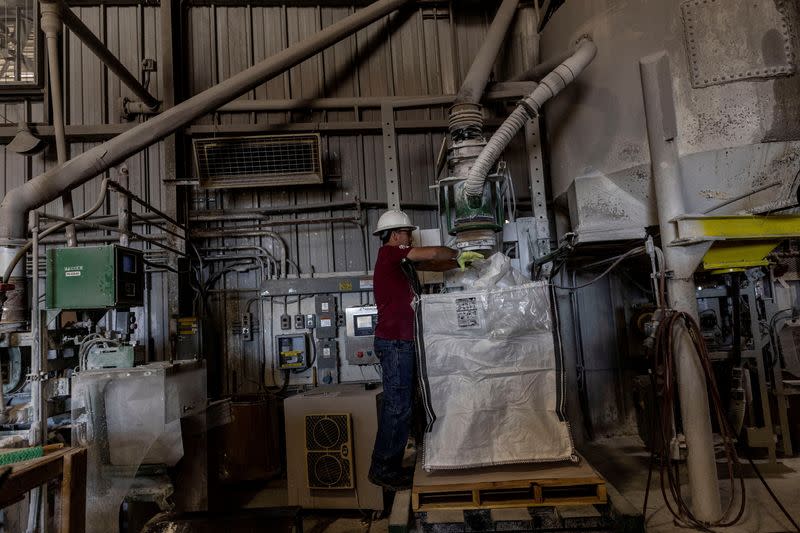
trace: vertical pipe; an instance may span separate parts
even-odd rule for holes
[[[484,91],[499,51],[515,15],[520,0],[504,0],[497,12],[478,52],[474,59],[457,95],[455,105],[466,103],[478,104]]]
[[[132,228],[131,219],[132,201],[130,196],[119,192],[117,194],[118,216],[118,226],[121,231],[119,239],[122,246],[129,246],[129,237],[128,233]],[[127,166],[123,165],[120,169],[119,178],[119,182],[125,189],[129,190],[129,172]]]
[[[31,421],[29,433],[29,445],[34,446],[46,444],[47,424],[47,405],[43,395],[41,375],[43,371],[39,308],[38,302],[39,294],[39,219],[37,211],[30,211],[30,222],[32,237],[32,272],[31,295],[31,334],[33,341],[31,345]],[[46,484],[31,491],[29,502],[28,523],[27,532],[37,531],[37,524],[45,525],[42,519],[46,497]]]
[[[62,28],[56,4],[41,2],[41,27],[46,36],[51,99],[53,113],[52,120],[54,128],[58,163],[61,165],[68,161],[63,107],[61,76],[59,62],[58,43],[58,36]],[[63,215],[70,218],[74,216],[71,192],[67,191],[62,196]],[[73,247],[77,245],[75,225],[68,225],[66,229],[67,245]]]
[[[689,313],[699,322],[696,301],[693,275],[700,258],[694,249],[670,245],[677,235],[677,229],[672,220],[685,212],[682,180],[676,143],[677,130],[672,90],[672,82],[668,56],[664,51],[640,59],[641,80],[644,99],[646,123],[661,237],[665,260],[664,268],[674,273],[667,281],[668,301],[672,309]],[[721,513],[720,497],[714,453],[707,390],[700,362],[687,330],[682,326],[677,326],[672,333],[677,355],[676,360],[681,416],[688,449],[687,464],[693,513],[701,520],[711,522],[718,519]]]

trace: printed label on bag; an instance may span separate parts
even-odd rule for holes
[[[473,297],[469,298],[455,299],[458,327],[462,328],[473,327],[478,327],[478,312],[476,298]]]

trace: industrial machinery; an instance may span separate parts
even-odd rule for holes
[[[374,334],[377,323],[377,306],[362,306],[360,307],[350,307],[345,310],[346,332],[345,343],[346,359],[350,364],[363,365],[380,363],[374,351]]]
[[[299,505],[306,508],[331,508],[374,510],[383,509],[383,489],[369,482],[368,473],[378,422],[378,414],[382,391],[381,387],[368,388],[363,385],[341,384],[329,387],[323,387],[287,398],[284,402],[286,429],[287,470],[289,505]]]
[[[104,246],[73,248],[52,248],[47,251],[47,278],[46,301],[48,309],[101,309],[142,306],[144,293],[144,264],[143,255],[141,251],[113,244]]]

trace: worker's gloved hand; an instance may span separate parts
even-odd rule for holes
[[[461,271],[465,270],[468,265],[469,267],[473,261],[478,260],[483,260],[484,256],[478,252],[468,251],[461,251],[456,258],[456,261],[459,266]]]

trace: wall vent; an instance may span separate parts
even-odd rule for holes
[[[193,140],[197,177],[202,188],[229,188],[270,187],[292,185],[319,184],[323,182],[320,144],[321,140],[319,134],[294,134],[290,135],[266,135],[226,138],[206,138]]]
[[[353,445],[352,430],[350,414],[305,414],[307,475],[308,487],[312,489],[349,489],[354,488],[354,474],[352,453]]]

